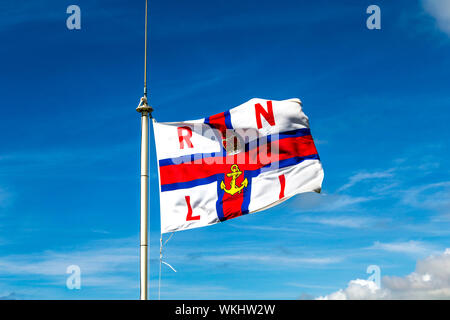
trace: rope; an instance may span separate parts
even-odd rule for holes
[[[174,234],[174,232],[172,232],[172,233],[166,241],[165,240],[164,247],[170,239],[171,239]]]
[[[159,274],[158,291],[158,300],[160,300],[160,296],[161,282],[161,274],[162,258],[162,235],[161,233],[160,240],[160,251],[159,268]]]
[[[172,237],[174,234],[174,232],[172,232],[172,233],[169,237],[164,243],[164,245],[162,241],[163,241],[162,233],[160,237],[160,252],[159,271],[158,292],[158,300],[160,300],[161,281],[162,269],[162,264],[164,264],[170,268],[175,272],[177,272],[171,265],[166,262],[162,260],[163,256],[162,251],[163,253],[163,248],[168,242]]]

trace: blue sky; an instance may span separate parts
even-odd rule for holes
[[[421,261],[441,255],[450,245],[450,178],[449,154],[450,92],[450,7],[445,0],[401,1],[184,1],[172,2],[152,0],[150,4],[149,90],[155,118],[160,122],[202,118],[238,105],[254,97],[280,100],[295,97],[302,99],[325,171],[322,195],[302,194],[273,209],[205,228],[176,233],[167,246],[164,259],[177,269],[177,274],[163,265],[162,299],[292,299],[322,297],[345,287],[351,279],[367,279],[366,267],[378,264],[382,275],[402,279],[421,272]],[[1,1],[0,9],[0,297],[24,299],[137,299],[139,295],[139,167],[140,117],[135,110],[143,88],[143,1],[43,1]],[[156,162],[152,141],[150,192],[151,209],[150,298],[157,297],[159,233],[159,213]],[[82,290],[66,289],[66,267],[75,264],[81,267]],[[81,30],[66,29],[66,8],[73,3],[81,6]],[[366,7],[376,3],[381,9],[381,30],[366,29]],[[450,283],[440,284],[443,289],[450,290]]]

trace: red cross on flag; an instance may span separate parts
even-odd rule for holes
[[[321,163],[310,131],[308,117],[303,113],[301,101],[297,99],[279,101],[259,99],[252,100],[222,113],[202,119],[192,121],[165,123],[154,122],[154,126],[160,185],[161,233],[165,233],[206,226],[271,207],[297,194],[305,192],[320,192],[324,175]]]

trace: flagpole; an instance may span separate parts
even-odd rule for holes
[[[148,300],[148,224],[148,195],[149,185],[148,181],[149,175],[148,165],[149,125],[149,118],[152,118],[152,113],[153,109],[148,105],[147,98],[147,42],[148,0],[146,0],[145,13],[145,46],[144,69],[144,95],[141,99],[139,105],[136,110],[141,114],[141,171],[140,180],[141,184],[140,191],[140,219],[141,223],[140,230],[140,300]]]

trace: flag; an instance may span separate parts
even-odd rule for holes
[[[259,99],[252,99],[247,102],[224,112],[202,119],[191,121],[163,123],[154,122],[154,128],[160,188],[161,232],[165,233],[206,226],[269,208],[299,193],[315,191],[320,192],[324,175],[320,159],[310,132],[308,117],[303,113],[301,100],[297,99],[279,101]]]

